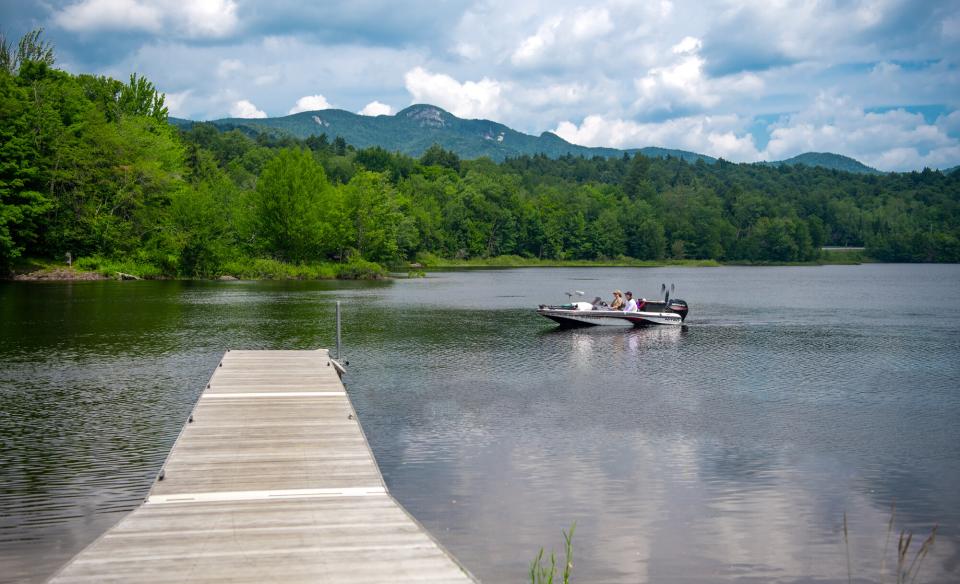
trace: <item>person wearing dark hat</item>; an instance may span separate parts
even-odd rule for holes
[[[624,305],[624,301],[622,293],[620,290],[616,290],[613,292],[614,296],[612,303],[611,301],[610,308],[612,310],[622,310]]]
[[[631,291],[627,291],[625,294],[626,301],[623,310],[627,312],[634,312],[638,310],[638,306],[636,300],[634,299]]]

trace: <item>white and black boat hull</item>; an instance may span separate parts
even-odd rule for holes
[[[556,322],[562,326],[571,327],[596,326],[612,326],[629,327],[654,325],[659,326],[680,326],[683,322],[683,317],[675,312],[626,312],[615,310],[582,310],[545,307],[537,310],[537,313]]]

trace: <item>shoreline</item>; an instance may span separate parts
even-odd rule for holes
[[[799,262],[768,262],[697,260],[639,261],[626,262],[608,261],[546,261],[534,263],[509,263],[478,261],[460,261],[442,262],[419,266],[413,264],[408,270],[415,271],[447,271],[481,269],[557,268],[610,268],[615,267],[638,268],[684,267],[701,268],[732,267],[804,267],[834,265],[859,265],[869,263],[885,263],[866,259],[855,261],[844,261],[840,260]]]
[[[11,273],[2,278],[3,281],[85,281],[94,281],[107,280],[112,279],[100,273],[93,271],[81,271],[68,267],[62,267],[60,268],[45,268],[29,272],[21,273]]]
[[[686,267],[704,268],[735,266],[760,267],[804,267],[830,265],[856,265],[875,262],[865,257],[838,257],[832,253],[830,257],[808,262],[766,262],[699,260],[544,260],[505,256],[484,259],[456,260],[429,258],[429,263],[414,262],[409,264],[385,267],[368,263],[358,269],[349,264],[298,265],[266,260],[262,264],[209,277],[166,276],[149,269],[139,274],[136,269],[129,272],[112,269],[86,269],[51,264],[43,260],[28,259],[1,278],[0,281],[23,281],[44,282],[126,280],[231,281],[292,280],[377,280],[389,278],[422,277],[428,272],[488,269],[540,268],[606,268],[615,267],[638,268]]]

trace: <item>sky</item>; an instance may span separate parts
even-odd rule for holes
[[[39,26],[55,46],[59,67],[74,73],[97,73],[126,80],[133,71],[146,76],[164,93],[172,116],[201,120],[229,117],[277,117],[300,111],[337,108],[367,115],[390,115],[414,103],[431,103],[461,117],[491,119],[532,135],[548,130],[576,144],[625,148],[652,146],[684,149],[739,162],[784,159],[807,151],[840,153],[887,172],[960,165],[960,1],[900,0],[826,1],[753,0],[700,2],[673,0],[568,2],[564,0],[444,0],[397,2],[362,0],[341,3],[282,0],[0,0],[0,30],[10,39]]]

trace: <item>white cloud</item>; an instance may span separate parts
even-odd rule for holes
[[[230,109],[230,116],[237,118],[266,118],[267,114],[262,110],[259,109],[251,102],[245,99],[234,102]]]
[[[654,123],[643,123],[594,115],[586,117],[580,125],[567,121],[561,122],[553,132],[571,142],[589,146],[608,146],[624,148],[650,146],[684,149],[739,162],[786,159],[805,152],[832,152],[852,157],[870,166],[886,171],[905,171],[924,167],[947,168],[960,163],[960,141],[951,130],[960,124],[960,110],[942,116],[933,124],[927,123],[921,115],[898,109],[881,112],[867,112],[842,98],[822,93],[809,108],[781,118],[769,127],[770,139],[765,149],[759,150],[747,128],[751,120],[737,116],[687,116]]]
[[[575,38],[583,40],[590,39],[604,35],[612,31],[614,27],[610,17],[609,11],[605,8],[593,8],[591,9],[581,10],[575,13],[572,18],[572,33]]]
[[[192,0],[184,2],[180,0],[175,0],[166,4],[171,7],[171,11],[178,10],[178,19],[188,36],[200,38],[210,37],[215,38],[223,37],[233,32],[237,24],[236,3],[232,0]]]
[[[764,153],[770,159],[786,158],[808,151],[829,151],[853,157],[866,164],[882,170],[908,170],[925,167],[942,168],[955,165],[960,159],[960,140],[950,134],[951,119],[957,112],[942,117],[933,124],[927,123],[921,114],[898,109],[881,112],[866,112],[847,98],[821,93],[809,108],[783,118],[770,128],[770,139]]]
[[[298,10],[298,23],[281,22],[277,14],[245,9],[245,0],[65,0],[51,4],[49,25],[64,46],[62,63],[72,72],[91,72],[126,79],[133,70],[145,75],[170,95],[169,106],[177,116],[204,119],[223,117],[241,101],[258,104],[248,111],[285,113],[298,98],[324,90],[324,102],[303,106],[305,110],[329,107],[331,102],[351,111],[380,113],[365,106],[374,101],[405,106],[408,100],[433,103],[461,116],[490,118],[535,135],[565,120],[577,121],[574,134],[587,139],[586,114],[596,114],[624,145],[668,145],[743,160],[791,155],[807,149],[838,151],[882,168],[903,168],[913,159],[919,164],[958,164],[950,149],[959,134],[960,78],[956,48],[960,38],[960,11],[950,3],[935,3],[922,15],[903,0],[830,4],[723,0],[705,5],[669,1],[601,0],[586,4],[579,0],[486,0],[444,9],[450,34],[438,38],[408,24],[425,15],[428,7],[414,7],[392,30],[407,36],[383,38],[383,43],[350,43],[381,33],[341,27],[328,10]],[[945,107],[943,119],[926,123],[909,113],[911,105]],[[846,96],[841,112],[828,102],[816,103],[820,91]],[[869,113],[892,105],[906,108],[900,115]],[[766,129],[751,116],[782,116]],[[241,28],[252,33],[223,42],[206,41],[235,35]],[[357,10],[365,14],[383,9],[375,1]],[[867,130],[872,123],[904,143]],[[357,13],[352,7],[337,10],[347,20]],[[590,140],[606,144],[601,131]]]
[[[740,100],[743,96],[754,95],[760,95],[767,85],[760,76],[749,72],[739,73],[739,74],[710,79],[709,83],[712,91],[723,98],[734,100]]]
[[[230,77],[234,72],[241,71],[244,67],[242,62],[236,59],[225,59],[220,61],[217,68],[217,75],[220,79]]]
[[[638,96],[635,105],[640,111],[655,110],[671,110],[678,105],[691,105],[704,108],[708,108],[717,104],[720,98],[711,91],[704,69],[705,61],[697,54],[700,44],[698,40],[688,36],[671,50],[680,56],[679,60],[671,64],[650,69],[645,76],[634,81]]]
[[[465,42],[459,42],[454,46],[453,51],[456,54],[465,59],[472,60],[478,59],[482,54],[481,48],[473,44]]]
[[[944,169],[956,166],[960,158],[960,146],[954,145],[923,153],[916,148],[908,147],[894,147],[883,151],[874,156],[864,158],[864,162],[873,167],[886,170],[918,170],[925,167],[936,169]]]
[[[960,14],[955,14],[948,17],[944,18],[941,24],[941,36],[948,42],[955,42],[960,40]]]
[[[144,31],[156,34],[166,33],[191,38],[220,38],[233,32],[237,25],[237,6],[235,0],[192,0],[188,2],[177,0],[81,0],[63,8],[53,16],[53,22],[66,30],[77,32],[122,31]]]
[[[85,0],[67,6],[53,17],[54,22],[63,28],[72,31],[133,30],[157,32],[161,31],[162,15],[158,7],[133,0]]]
[[[271,85],[275,83],[279,80],[279,76],[275,71],[255,76],[253,81],[256,86],[264,86]]]
[[[392,108],[387,104],[382,103],[378,101],[374,101],[369,103],[362,109],[358,113],[361,115],[371,116],[386,115],[391,115],[393,112]]]
[[[638,112],[665,111],[675,111],[679,109],[712,109],[724,103],[740,99],[744,96],[755,96],[760,94],[765,86],[763,79],[754,73],[745,72],[721,77],[710,77],[705,71],[706,61],[700,54],[702,43],[697,37],[687,36],[670,48],[673,62],[649,69],[644,76],[633,81],[637,96],[633,106]],[[671,58],[664,54],[663,59]]]
[[[192,90],[185,90],[185,91],[173,93],[166,93],[164,101],[170,115],[176,117],[183,117],[188,115],[188,111],[184,107],[185,103],[192,93]]]
[[[591,96],[589,89],[586,85],[579,83],[561,83],[552,85],[530,87],[518,89],[513,93],[517,97],[516,101],[527,107],[541,108],[548,107],[576,105],[597,96]]]
[[[554,43],[557,35],[557,30],[562,23],[562,18],[554,17],[540,26],[536,33],[524,39],[522,43],[516,49],[511,57],[512,62],[516,65],[520,65],[534,62],[550,49]]]
[[[525,38],[513,52],[510,59],[513,64],[518,66],[535,65],[548,61],[562,60],[576,54],[585,52],[593,41],[613,31],[614,27],[609,11],[605,8],[593,8],[589,9],[581,9],[552,17],[541,24],[535,33]]]
[[[561,122],[553,132],[572,143],[590,146],[608,146],[624,148],[655,146],[688,150],[736,161],[754,161],[759,159],[759,153],[750,134],[745,132],[746,120],[736,116],[694,116],[679,118],[657,123],[641,123],[620,119],[607,119],[596,114],[585,118],[579,126],[569,121]]]
[[[816,2],[770,2],[766,0],[743,0],[729,3],[712,15],[715,20],[714,38],[736,34],[759,51],[771,51],[793,59],[828,58],[841,52],[862,57],[866,54],[858,35],[867,32],[879,22],[879,3],[863,2],[833,3],[828,7]],[[888,13],[891,6],[884,6]]]
[[[673,46],[670,50],[675,54],[687,54],[696,53],[702,48],[702,41],[695,37],[687,36],[679,43]]]
[[[956,135],[960,134],[960,110],[955,110],[953,112],[939,116],[935,124],[940,128],[942,132],[951,134],[952,135]]]
[[[305,111],[315,111],[319,110],[332,109],[333,107],[322,94],[316,94],[302,97],[298,99],[294,107],[289,110],[288,114],[294,114]]]
[[[70,69],[74,71],[91,71],[121,79],[127,78],[132,70],[145,75],[163,92],[193,91],[182,115],[191,119],[214,119],[227,117],[231,106],[240,99],[247,99],[272,115],[285,115],[300,97],[321,93],[333,106],[356,111],[375,98],[385,103],[406,105],[409,95],[403,84],[403,74],[425,58],[414,50],[397,50],[381,47],[354,47],[333,59],[317,59],[317,53],[328,51],[304,39],[289,39],[283,42],[267,42],[262,39],[252,39],[243,43],[229,44],[178,40],[145,44],[137,50],[125,53],[120,61],[108,67]],[[242,62],[242,69],[230,72],[229,77],[219,78],[218,71],[224,61]],[[226,70],[232,69],[234,64],[227,64]]]
[[[875,76],[885,80],[902,72],[902,68],[899,64],[882,61],[873,66],[870,75]]]
[[[446,74],[434,74],[421,67],[416,67],[405,74],[404,78],[406,87],[413,98],[413,103],[428,103],[444,108],[459,117],[470,118],[500,118],[502,113],[501,108],[506,105],[502,97],[504,85],[497,81],[485,77],[479,81],[468,81],[461,83]]]

